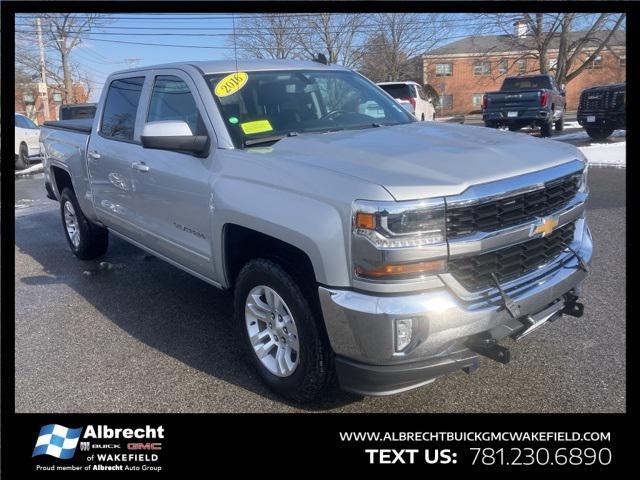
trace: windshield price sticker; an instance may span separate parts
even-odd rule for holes
[[[226,76],[219,81],[215,87],[214,92],[216,96],[221,97],[225,97],[233,94],[243,88],[246,83],[248,79],[248,74],[245,72],[235,72]]]
[[[240,125],[244,134],[254,134],[272,131],[273,128],[268,120],[256,120],[258,121],[245,122]]]

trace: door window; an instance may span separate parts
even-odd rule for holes
[[[151,98],[150,105],[147,117],[147,122],[174,120],[178,120],[186,122],[194,135],[206,135],[207,133],[193,96],[187,84],[180,78],[176,76],[166,75],[156,76]]]
[[[117,79],[111,82],[106,98],[100,133],[104,136],[127,141],[133,140],[137,109],[145,77],[135,77],[131,78]]]

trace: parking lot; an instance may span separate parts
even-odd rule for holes
[[[471,376],[461,372],[438,379],[432,385],[391,397],[363,398],[334,389],[316,404],[302,406],[290,404],[268,391],[243,359],[231,325],[232,297],[112,236],[106,260],[110,268],[100,269],[100,261],[80,262],[71,253],[64,239],[57,203],[45,198],[42,173],[16,178],[15,313],[16,411],[21,412],[280,412],[311,411],[354,412],[625,412],[625,290],[626,280],[625,257],[625,168],[592,167],[589,174],[591,194],[587,214],[594,238],[595,252],[592,268],[584,290],[585,315],[581,318],[566,317],[546,326],[520,342],[504,341],[512,350],[512,362],[504,366],[483,358],[480,369]],[[581,146],[590,142],[579,136],[566,140]]]

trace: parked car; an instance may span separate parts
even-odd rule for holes
[[[387,92],[387,93],[401,102],[409,102],[413,108],[415,117],[419,120],[424,121],[430,121],[435,119],[435,109],[431,100],[425,92],[422,86],[415,82],[409,81],[404,82],[385,82],[377,83],[378,86]]]
[[[95,116],[96,108],[97,103],[83,103],[79,104],[68,104],[60,105],[59,110],[59,120],[68,120],[86,118],[92,118]]]
[[[15,113],[15,169],[22,169],[27,168],[30,162],[40,157],[40,147],[39,142],[40,128],[31,119],[21,114]]]
[[[580,98],[577,116],[577,121],[585,130],[590,137],[597,140],[601,140],[605,139],[611,135],[615,129],[626,129],[626,83],[619,83],[610,85],[591,87],[582,91]]]
[[[510,350],[497,342],[507,337],[521,338],[563,314],[581,316],[583,307],[578,300],[592,254],[592,242],[585,216],[587,160],[575,146],[461,125],[419,122],[366,78],[341,66],[275,59],[176,63],[126,70],[108,76],[94,119],[47,122],[42,131],[45,181],[59,202],[63,230],[70,249],[82,261],[105,256],[111,233],[216,287],[233,292],[237,331],[247,359],[269,387],[298,402],[313,399],[332,381],[334,371],[343,389],[367,395],[392,394],[430,383],[438,376],[463,369],[469,373],[479,367],[479,354],[506,364]]]
[[[564,89],[558,86],[553,76],[549,75],[524,75],[526,76],[506,77],[499,91],[484,94],[482,103],[483,117],[486,126],[492,128],[507,127],[513,132],[527,126],[540,127],[542,137],[548,137],[552,135],[552,129],[555,124],[555,131],[562,131],[564,126],[564,115],[566,107],[566,101]]]

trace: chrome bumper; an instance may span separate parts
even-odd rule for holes
[[[464,346],[465,342],[472,336],[485,333],[498,340],[523,329],[523,323],[511,317],[502,306],[496,288],[473,294],[464,291],[451,275],[442,275],[445,287],[408,295],[371,295],[353,291],[319,287],[319,295],[327,331],[336,359],[339,379],[343,388],[365,394],[390,394],[428,383],[441,374],[469,366],[477,361],[477,357]],[[579,293],[579,286],[586,276],[572,252],[565,252],[552,263],[502,286],[512,299],[519,304],[521,316],[536,315],[569,292]],[[586,263],[590,263],[592,255],[592,242],[591,235],[584,219],[579,219],[572,245]],[[406,350],[399,353],[395,351],[394,319],[413,318],[413,340]],[[394,369],[403,372],[399,376],[391,373]],[[358,378],[358,372],[367,378]]]

